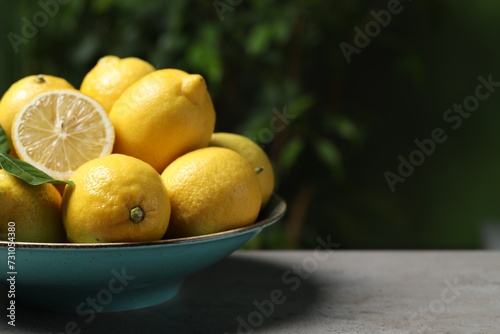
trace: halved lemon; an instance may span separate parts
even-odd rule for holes
[[[93,99],[77,91],[71,90],[54,90],[38,95],[25,105],[15,118],[12,127],[12,141],[17,154],[23,160],[31,164],[56,179],[63,180],[68,180],[76,169],[89,160],[110,154],[114,143],[114,129],[104,109]]]

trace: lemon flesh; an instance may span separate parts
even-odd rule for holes
[[[27,104],[15,117],[12,127],[12,137],[15,150],[20,158],[38,168],[54,178],[62,180],[68,180],[76,169],[89,160],[110,154],[112,150],[114,141],[114,129],[105,111],[96,101],[85,95],[76,91],[68,90],[55,90],[38,95]]]
[[[11,145],[11,149],[10,154],[15,156],[11,136],[11,132],[12,124],[16,115],[32,98],[41,93],[52,90],[59,89],[75,89],[72,85],[62,78],[44,74],[27,76],[11,85],[5,93],[0,101],[0,124],[3,128],[8,138]]]

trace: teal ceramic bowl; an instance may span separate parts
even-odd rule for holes
[[[75,312],[81,315],[92,314],[94,310],[102,312],[121,311],[142,308],[166,302],[176,295],[186,277],[221,260],[242,246],[266,227],[278,221],[286,212],[286,204],[279,196],[274,195],[266,209],[261,212],[257,221],[250,226],[208,235],[141,243],[74,244],[34,243],[15,243],[14,271],[9,269],[7,257],[9,251],[8,242],[0,242],[0,257],[4,262],[0,267],[0,280],[10,290],[15,289],[15,303],[48,310],[58,311]]]

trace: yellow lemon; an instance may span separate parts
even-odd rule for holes
[[[6,133],[12,147],[11,132],[12,125],[15,115],[34,97],[43,92],[56,89],[74,89],[74,87],[63,78],[42,74],[28,76],[14,83],[10,87],[5,93],[0,101],[0,124]],[[10,153],[14,155],[13,147]]]
[[[95,100],[75,90],[54,90],[36,95],[16,116],[12,125],[12,139],[17,155],[23,160],[31,164],[56,179],[67,180],[80,165],[92,159],[110,154],[113,148],[114,132],[112,125],[105,111]]]
[[[0,201],[1,205],[0,216],[0,240],[11,240],[13,236],[16,242],[65,242],[65,234],[61,218],[61,213],[60,209],[61,201],[61,196],[52,184],[44,184],[36,186],[32,186],[0,169]]]
[[[105,110],[109,112],[115,102],[124,91],[132,84],[144,76],[156,70],[151,64],[141,59],[135,57],[121,58],[114,56],[104,56],[97,63],[85,76],[80,87],[80,91],[93,98],[100,103]]]
[[[160,176],[149,164],[135,158],[119,154],[113,154],[89,161],[76,170],[71,179],[76,186],[66,186],[63,196],[62,205],[62,216],[67,235],[69,241],[79,243],[126,242],[152,241],[161,239],[164,235],[169,224],[170,214],[170,204],[168,194]]]
[[[175,69],[162,69],[149,74],[130,86],[117,100],[109,114],[116,133],[114,152],[133,156],[149,163],[160,173],[176,158],[190,151],[207,146],[209,142],[215,126],[215,111],[203,77],[196,74],[189,74],[183,71]]]
[[[169,228],[167,232],[167,237],[183,237],[201,235],[218,232],[249,225],[255,221],[260,209],[262,197],[256,173],[244,157],[230,149],[215,147],[206,147],[183,155],[170,164],[162,174],[171,202],[172,214]]]
[[[225,133],[222,132],[213,134],[209,146],[224,147],[236,151],[246,158],[251,165],[258,173],[258,178],[262,194],[262,208],[266,206],[269,201],[274,189],[274,173],[272,165],[266,153],[252,140],[244,136],[232,133]]]

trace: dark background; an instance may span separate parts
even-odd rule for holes
[[[499,228],[500,205],[500,87],[479,103],[478,108],[456,129],[442,119],[446,111],[475,93],[479,76],[500,82],[500,22],[500,3],[491,1],[402,0],[384,28],[374,20],[396,1],[315,0],[307,1],[222,1],[106,0],[79,1],[75,0],[3,1],[0,19],[0,95],[15,81],[30,74],[44,73],[64,77],[77,88],[85,75],[103,55],[135,56],[145,59],[158,68],[173,67],[200,74],[206,78],[217,112],[217,130],[247,134],[264,147],[274,161],[278,182],[276,191],[287,200],[289,211],[284,220],[261,233],[247,248],[305,248],[317,246],[316,238],[329,235],[344,248],[472,248],[495,247],[484,238],[486,229]],[[393,193],[383,175],[387,171],[398,174],[399,155],[407,159],[417,147],[414,141],[428,139],[435,128],[442,128],[447,138],[402,182],[397,182]],[[372,26],[371,38],[347,60],[340,46],[342,42],[353,46],[364,39],[356,32]],[[275,114],[286,111],[291,120],[282,131],[269,133],[270,123]],[[38,22],[35,32],[25,26]]]

